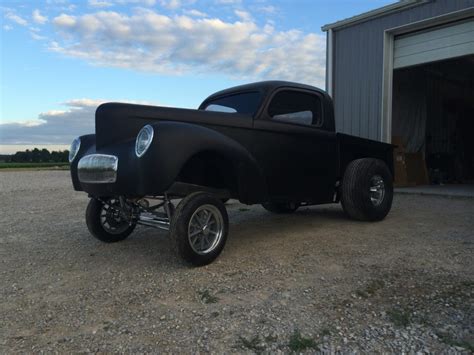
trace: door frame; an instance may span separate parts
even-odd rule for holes
[[[474,6],[466,9],[461,10],[438,16],[423,20],[400,26],[388,29],[384,31],[383,53],[382,103],[381,114],[380,137],[381,141],[391,143],[392,119],[393,79],[393,60],[395,36],[417,31],[453,22],[467,19],[474,16]]]

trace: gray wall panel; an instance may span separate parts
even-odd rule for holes
[[[434,0],[427,3],[398,12],[340,29],[334,29],[334,79],[333,96],[335,105],[336,127],[338,131],[373,139],[380,140],[383,61],[383,35],[385,30],[474,6],[474,0]]]

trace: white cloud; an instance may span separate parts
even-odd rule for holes
[[[63,110],[52,110],[39,114],[37,119],[28,121],[3,123],[0,123],[0,145],[20,144],[69,144],[75,137],[86,134],[93,133],[95,129],[94,125],[95,109],[102,103],[108,100],[102,100],[86,98],[69,100],[63,104],[67,108]],[[153,104],[149,102],[133,102],[141,104]],[[132,102],[134,101],[123,100],[120,102]]]
[[[44,36],[42,36],[36,33],[34,29],[31,29],[30,34],[30,35],[34,40],[38,40],[40,41],[45,40],[48,38]]]
[[[69,15],[65,14],[62,14],[54,18],[53,22],[54,24],[63,28],[68,26],[71,27],[75,25],[76,24],[76,20],[74,16]]]
[[[239,4],[243,1],[239,0],[216,0],[214,1],[218,4],[230,5]]]
[[[13,27],[9,25],[4,25],[3,28],[5,31],[9,31],[13,29]]]
[[[27,26],[28,24],[28,22],[23,18],[13,12],[9,11],[5,14],[5,18],[22,26]]]
[[[115,0],[116,3],[123,4],[132,4],[144,6],[153,6],[155,5],[157,1],[155,0]]]
[[[182,0],[162,0],[161,2],[162,6],[163,6],[172,10],[174,10],[182,6],[181,1]]]
[[[94,0],[88,0],[88,2],[89,6],[94,7],[101,8],[110,7],[114,5],[113,3],[108,1]]]
[[[242,21],[247,22],[252,22],[253,20],[252,16],[247,12],[242,10],[234,10],[235,15],[241,19]]]
[[[32,18],[35,23],[39,24],[43,24],[47,22],[48,20],[49,19],[45,16],[41,15],[40,11],[37,9],[35,9],[32,14]]]
[[[269,5],[267,6],[262,6],[258,8],[259,11],[264,13],[272,15],[276,13],[277,13],[277,8],[275,6]]]
[[[281,79],[298,81],[322,86],[324,82],[325,54],[325,37],[319,34],[302,32],[297,30],[278,31],[271,25],[259,26],[245,12],[240,12],[240,17],[245,21],[226,22],[216,18],[200,18],[185,16],[167,16],[155,11],[140,8],[129,15],[111,11],[101,11],[80,16],[61,15],[52,20],[62,37],[57,37],[50,45],[49,49],[68,56],[80,58],[94,65],[117,67],[164,74],[203,73],[221,73],[229,76],[253,80],[262,79]]]
[[[192,10],[185,10],[184,13],[186,15],[196,17],[207,17],[209,16],[205,13],[195,9],[190,9]]]

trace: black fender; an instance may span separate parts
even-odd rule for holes
[[[267,191],[264,176],[252,154],[242,145],[230,137],[210,128],[190,123],[171,121],[161,121],[150,125],[154,128],[154,136],[152,145],[147,153],[142,158],[146,156],[150,161],[149,165],[158,170],[159,186],[169,188],[176,179],[187,162],[193,157],[201,153],[215,153],[231,162],[235,173],[238,186],[239,200],[244,203],[254,203],[264,201],[267,196]]]
[[[82,187],[79,181],[77,173],[77,166],[80,159],[84,156],[90,154],[95,153],[96,145],[96,138],[95,134],[84,135],[79,137],[80,141],[80,147],[74,159],[70,164],[70,172],[73,186],[76,191],[82,191]]]

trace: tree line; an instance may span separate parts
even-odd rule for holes
[[[59,151],[51,151],[51,152],[46,149],[41,149],[35,148],[31,150],[28,149],[24,151],[19,151],[14,154],[10,155],[4,155],[1,157],[3,161],[7,162],[24,163],[35,163],[64,162],[68,162],[69,150]]]

